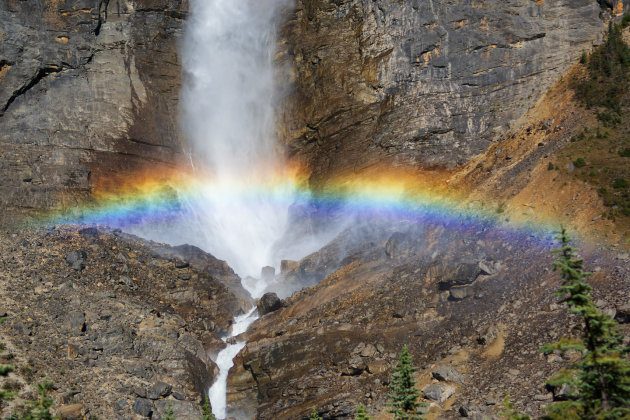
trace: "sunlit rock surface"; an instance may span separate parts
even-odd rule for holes
[[[317,183],[336,173],[357,171],[386,160],[429,167],[453,168],[480,153],[510,127],[577,59],[582,51],[601,39],[605,26],[597,2],[590,0],[562,1],[468,1],[432,0],[428,1],[356,0],[340,1],[298,0],[296,9],[281,32],[282,54],[279,58],[293,84],[283,115],[282,137],[294,153],[301,155],[313,172],[311,180]]]

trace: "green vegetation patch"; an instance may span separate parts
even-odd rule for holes
[[[619,123],[622,110],[623,96],[627,90],[630,77],[630,48],[622,39],[623,28],[621,24],[615,24],[610,22],[607,39],[601,46],[594,50],[586,60],[581,60],[586,62],[587,72],[585,76],[577,78],[571,84],[576,93],[578,99],[588,108],[599,108],[598,118],[605,126],[613,126]]]

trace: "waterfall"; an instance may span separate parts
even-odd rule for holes
[[[206,251],[228,262],[241,277],[259,277],[261,268],[267,265],[278,265],[273,260],[273,246],[284,233],[288,220],[288,209],[291,202],[291,180],[282,179],[285,164],[282,151],[274,134],[275,122],[274,117],[279,88],[275,79],[274,59],[277,15],[285,0],[192,0],[191,13],[181,49],[184,74],[182,93],[182,127],[189,141],[194,162],[210,171],[212,182],[208,188],[199,189],[193,196],[192,213],[194,220],[187,222],[195,227],[195,242]],[[257,287],[253,294],[259,293],[262,288]]]
[[[261,267],[278,264],[273,259],[273,247],[286,231],[289,206],[292,201],[292,184],[281,179],[285,165],[281,150],[274,135],[274,110],[278,98],[274,64],[277,12],[286,0],[192,0],[190,17],[182,46],[182,64],[184,71],[182,94],[182,127],[190,143],[193,164],[202,166],[211,173],[212,184],[195,192],[188,205],[192,219],[187,222],[194,232],[189,232],[187,242],[194,242],[218,258],[226,260],[241,277],[260,277]],[[218,419],[225,419],[227,377],[235,356],[245,346],[244,341],[226,346],[215,358],[220,372],[209,392],[213,412]],[[237,318],[232,331],[232,337],[242,333],[257,317],[252,309],[249,313]],[[243,284],[255,298],[265,290],[262,278],[256,281]]]

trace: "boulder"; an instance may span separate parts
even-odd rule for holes
[[[456,369],[451,366],[447,366],[441,365],[443,366],[439,366],[434,370],[431,373],[434,378],[440,381],[449,382],[463,383],[464,381],[462,376],[458,373]]]
[[[203,416],[198,403],[191,401],[184,401],[168,399],[162,399],[154,403],[155,407],[155,411],[151,417],[155,419],[164,419],[166,411],[170,408],[173,413],[173,418],[178,419],[201,419]]]
[[[266,314],[277,310],[283,307],[283,302],[279,298],[276,293],[270,292],[264,294],[260,299],[258,303],[258,310],[261,316]]]
[[[372,357],[376,355],[377,354],[377,350],[375,346],[371,344],[367,344],[362,350],[359,354],[363,357]]]
[[[463,286],[456,286],[449,289],[449,299],[457,301],[462,300],[466,298],[474,295],[474,287],[471,285],[467,285]]]
[[[432,384],[427,386],[422,390],[425,398],[439,402],[443,402],[452,396],[455,392],[455,388],[452,386],[444,384]]]
[[[473,283],[481,272],[478,263],[474,263],[459,263],[456,267],[445,272],[438,284],[439,290],[449,290],[451,287],[456,286],[468,285]]]
[[[150,400],[143,398],[138,398],[133,405],[133,411],[137,414],[143,417],[148,418],[152,417],[153,411],[153,406]]]
[[[169,395],[172,389],[172,386],[164,382],[159,381],[155,384],[150,388],[149,388],[147,392],[147,396],[149,399],[156,400],[161,397],[165,397]]]
[[[97,228],[93,227],[85,227],[87,228],[80,229],[78,232],[81,236],[87,239],[92,238],[98,238],[99,234],[99,232]]]

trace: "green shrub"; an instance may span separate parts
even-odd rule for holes
[[[216,419],[211,410],[211,406],[210,405],[207,396],[204,400],[204,405],[203,403],[202,408],[203,420],[216,420]]]
[[[323,420],[321,416],[319,414],[318,410],[313,405],[309,418],[309,420]]]
[[[626,148],[618,152],[621,157],[630,157],[630,148]]]
[[[367,413],[366,407],[361,403],[360,403],[357,408],[355,416],[355,420],[370,420],[370,418]]]
[[[602,122],[604,126],[609,127],[613,127],[617,126],[617,124],[621,123],[621,118],[616,112],[607,110],[597,113],[597,119]]]
[[[519,413],[516,409],[511,401],[508,393],[506,393],[503,404],[503,410],[498,413],[503,416],[507,420],[531,420],[529,415]]]
[[[580,57],[580,63],[583,64],[587,64],[588,56],[586,52],[587,51],[583,51]]]
[[[167,408],[167,409],[164,414],[163,420],[175,420],[174,413],[172,408],[172,404],[173,403],[169,402]]]
[[[573,163],[576,168],[580,168],[586,166],[586,162],[584,158],[580,157],[581,158],[576,159]]]
[[[619,178],[615,180],[612,185],[614,189],[619,189],[628,187],[628,183],[625,179],[621,178]]]

